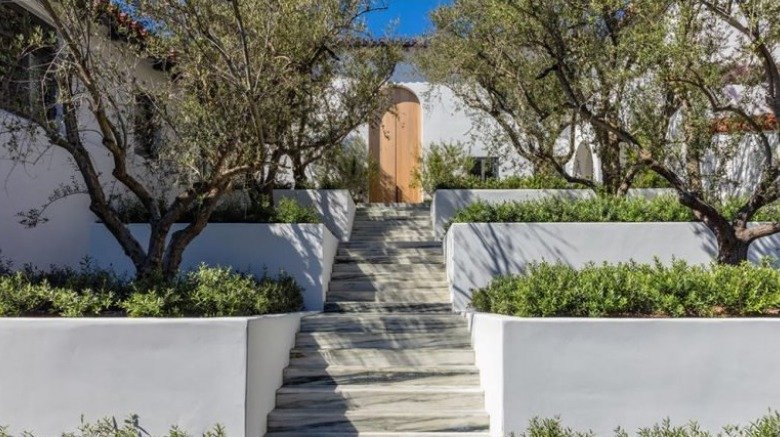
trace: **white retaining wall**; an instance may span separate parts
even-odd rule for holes
[[[303,289],[305,310],[320,311],[324,308],[325,295],[330,279],[338,241],[323,224],[266,224],[244,223],[211,223],[203,231],[185,250],[181,267],[185,270],[194,268],[203,263],[214,266],[229,266],[243,272],[248,272],[260,277],[266,271],[273,277],[283,270],[292,276]],[[102,224],[96,223],[92,225],[89,249],[89,253],[98,267],[109,268],[120,274],[133,275],[135,269],[114,238]],[[134,236],[141,241],[148,241],[150,232],[147,224],[130,224],[129,228]],[[171,230],[175,231],[185,225],[180,223]]]
[[[560,262],[576,267],[581,267],[590,262],[599,263],[606,262],[611,263],[626,262],[632,260],[643,263],[652,263],[655,258],[667,263],[674,259],[682,259],[694,264],[706,264],[711,262],[717,253],[715,237],[707,227],[700,223],[461,223],[453,224],[446,236],[444,246],[448,278],[453,305],[456,310],[463,310],[468,307],[473,289],[486,286],[495,276],[522,273],[527,264],[537,262]],[[756,260],[763,256],[780,257],[780,235],[774,235],[754,242],[749,253],[751,260]]]
[[[431,218],[436,239],[441,239],[445,233],[444,228],[451,218],[455,216],[458,211],[476,202],[485,202],[491,204],[497,204],[509,202],[525,202],[548,198],[579,199],[595,197],[595,193],[591,190],[585,189],[447,189],[435,191],[431,205]],[[674,190],[664,189],[632,189],[628,191],[628,196],[641,196],[650,198],[663,194],[674,194]]]
[[[283,198],[291,198],[295,200],[299,203],[306,206],[313,206],[318,212],[324,224],[339,241],[349,241],[351,233],[355,215],[356,206],[348,190],[273,190],[274,203]]]
[[[728,424],[745,424],[767,413],[769,408],[780,409],[780,379],[777,375],[777,366],[780,361],[780,319],[528,319],[477,313],[470,315],[472,337],[491,422],[491,434],[496,437],[524,431],[532,417],[552,418],[559,415],[567,426],[609,436],[618,425],[632,433],[641,427],[652,425],[668,417],[678,426],[696,419],[704,428],[714,432]]]
[[[0,349],[6,359],[0,360],[0,425],[9,425],[12,435],[27,430],[39,436],[52,436],[77,429],[82,414],[88,422],[112,415],[120,422],[131,414],[138,414],[145,429],[153,435],[162,435],[172,425],[177,425],[192,435],[200,435],[218,423],[225,426],[227,435],[259,437],[265,433],[266,416],[274,407],[276,390],[281,386],[282,377],[303,313],[246,318],[182,319],[0,319]]]

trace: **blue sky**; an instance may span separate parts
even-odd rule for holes
[[[377,0],[380,4],[384,3],[387,6],[386,10],[375,12],[371,14],[367,18],[367,22],[371,31],[377,36],[384,36],[390,25],[391,36],[402,37],[413,37],[418,36],[429,30],[431,26],[428,14],[439,5],[451,3],[451,0]]]

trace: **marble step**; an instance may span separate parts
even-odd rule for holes
[[[443,251],[441,247],[409,248],[376,247],[354,248],[348,248],[339,248],[337,252],[337,256],[402,256],[435,256],[433,255],[443,256]]]
[[[331,280],[342,279],[358,279],[363,280],[386,279],[402,277],[421,276],[432,278],[441,277],[446,278],[446,267],[443,265],[433,265],[429,264],[415,265],[402,265],[407,268],[381,268],[392,266],[387,264],[369,264],[367,265],[379,267],[366,269],[352,268],[350,264],[346,263],[335,264],[331,276]]]
[[[382,349],[354,348],[352,349],[328,349],[324,350],[294,349],[290,352],[290,366],[305,367],[350,366],[360,365],[374,368],[400,366],[417,366],[434,365],[438,366],[455,365],[474,365],[474,352],[469,349]]]
[[[342,384],[370,384],[385,387],[432,386],[479,386],[480,382],[478,369],[474,366],[439,366],[391,367],[376,369],[366,368],[362,366],[353,367],[347,366],[338,367],[333,366],[326,368],[311,368],[289,367],[284,370],[284,386],[332,386]]]
[[[356,302],[343,301],[339,302],[326,302],[324,306],[325,312],[332,313],[432,313],[450,313],[453,311],[451,302],[423,303],[391,302]]]
[[[366,263],[364,262],[376,263],[406,265],[411,264],[443,264],[444,258],[439,254],[434,255],[419,256],[391,255],[348,255],[346,256],[338,255],[334,258],[336,263]]]
[[[327,432],[338,432],[342,433],[371,431],[388,432],[420,432],[433,431],[437,432],[482,431],[489,431],[489,419],[487,414],[482,411],[445,413],[441,412],[426,413],[428,412],[402,413],[388,411],[382,412],[339,411],[281,410],[273,410],[268,417],[268,432],[283,431],[304,433],[313,433],[320,436]]]
[[[338,386],[283,386],[277,392],[275,407],[280,410],[288,409],[316,411],[323,410],[373,411],[381,412],[391,409],[395,412],[406,412],[411,413],[419,411],[448,413],[459,411],[471,412],[483,409],[483,392],[479,386],[465,387],[430,386],[388,387],[369,385],[340,385]]]
[[[392,218],[388,218],[384,220],[362,220],[358,216],[353,222],[353,229],[381,228],[394,226],[415,228],[420,229],[433,229],[431,217],[427,216],[425,217],[405,217],[396,219]]]
[[[426,236],[430,238],[432,234],[432,229],[423,229],[411,226],[401,227],[374,227],[364,228],[359,226],[354,228],[354,225],[351,233],[351,237],[360,236],[370,236],[379,235],[391,238],[394,236],[404,237],[405,236]]]
[[[379,303],[405,303],[409,304],[424,303],[441,303],[450,304],[450,296],[447,289],[396,290],[388,290],[378,291],[355,291],[345,290],[328,292],[326,302],[333,302],[337,303],[348,302]]]
[[[318,437],[489,437],[491,433],[485,432],[395,432],[322,432],[314,431],[310,433],[295,431],[297,432],[273,432],[265,434],[268,437],[297,437],[309,435],[315,435]]]
[[[299,333],[296,337],[295,348],[300,349],[311,349],[315,348],[324,349],[369,348],[375,349],[424,348],[447,348],[451,349],[471,347],[470,337],[466,331],[459,333],[444,335],[432,332],[420,333],[352,333],[330,332]]]
[[[366,241],[357,242],[353,241],[343,242],[338,245],[341,248],[415,248],[436,247],[442,249],[442,243],[443,242],[429,239],[425,241],[414,241],[410,242],[402,241],[374,241],[364,242]]]
[[[448,283],[444,277],[435,278],[427,277],[410,277],[402,278],[398,277],[362,279],[336,279],[329,282],[329,291],[377,291],[406,289],[411,290],[432,289],[448,290]]]
[[[443,264],[439,265],[425,264],[402,265],[361,263],[342,263],[335,264],[333,270],[331,278],[336,280],[339,276],[350,277],[357,274],[369,276],[383,276],[421,274],[433,275],[446,273],[446,269]]]
[[[349,314],[325,313],[302,318],[300,332],[398,332],[435,332],[440,333],[467,332],[467,325],[465,321],[460,315],[452,314]]]

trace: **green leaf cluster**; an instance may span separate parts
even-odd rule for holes
[[[299,311],[303,306],[302,290],[292,277],[283,273],[276,278],[266,275],[258,279],[251,275],[237,273],[228,268],[201,265],[198,269],[181,275],[173,280],[166,280],[160,277],[141,281],[127,282],[108,272],[88,267],[80,271],[56,268],[46,273],[28,268],[19,271],[0,275],[0,316],[9,317],[37,316],[85,317],[108,316],[151,317],[213,317],[246,316]]]
[[[667,266],[657,262],[653,265],[645,265],[632,262],[613,265],[599,265],[591,264],[579,269],[560,264],[539,263],[528,266],[523,275],[497,277],[486,287],[474,291],[472,306],[478,311],[523,317],[678,317],[775,316],[780,314],[780,272],[767,263],[757,266],[746,263],[735,266],[728,265],[694,266],[678,260]]]
[[[692,421],[682,425],[673,425],[668,418],[652,426],[639,429],[634,435],[638,437],[775,437],[780,435],[780,413],[773,411],[745,426],[725,426],[721,432],[713,433],[703,430],[696,422]],[[577,431],[571,428],[564,426],[559,418],[537,418],[531,420],[526,431],[520,434],[520,437],[597,437],[592,431]],[[628,437],[632,435],[620,427],[615,430],[615,437]]]
[[[447,227],[453,223],[575,222],[687,222],[696,220],[692,210],[680,204],[673,195],[660,195],[650,198],[639,196],[623,197],[603,196],[581,199],[572,199],[564,197],[550,197],[522,202],[506,202],[498,204],[491,204],[484,202],[476,202],[459,211],[451,220]],[[754,221],[777,221],[780,217],[780,205],[774,204],[761,209],[753,218]],[[733,217],[744,200],[736,199],[727,199],[714,205],[727,217]]]

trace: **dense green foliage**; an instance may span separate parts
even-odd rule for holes
[[[423,157],[419,166],[413,176],[414,185],[422,188],[426,193],[431,194],[438,189],[552,189],[583,188],[575,184],[568,183],[561,176],[539,173],[528,176],[512,176],[504,178],[489,178],[483,179],[469,173],[474,165],[474,161],[461,144],[439,143],[433,143]]]
[[[538,222],[683,222],[696,220],[692,210],[680,204],[673,195],[661,195],[649,199],[644,197],[626,197],[598,196],[582,199],[570,199],[562,197],[552,197],[522,202],[508,202],[497,204],[490,204],[483,202],[474,203],[459,211],[449,223]],[[764,208],[752,219],[756,221],[772,221],[780,218],[780,205],[775,204]],[[725,217],[733,217],[740,203],[739,199],[722,202],[718,205]]]
[[[712,433],[702,430],[696,422],[690,422],[683,425],[674,426],[668,418],[653,426],[640,429],[635,435],[639,437],[777,437],[780,433],[780,412],[771,412],[746,426],[725,426],[722,432]],[[528,429],[519,435],[522,437],[596,437],[596,434],[590,431],[577,431],[564,426],[559,418],[549,419],[534,418],[530,422]],[[630,437],[629,432],[618,427],[615,432],[615,437]]]
[[[378,163],[369,156],[368,145],[361,138],[351,138],[344,141],[341,147],[332,148],[327,152],[325,157],[314,164],[310,184],[296,184],[296,188],[341,189],[348,190],[355,202],[367,202],[371,183],[378,177],[380,172]]]
[[[276,278],[266,275],[259,279],[249,275],[236,273],[227,268],[212,268],[204,266],[171,280],[152,278],[143,281],[127,282],[110,273],[86,265],[80,270],[57,268],[44,272],[28,268],[15,272],[5,271],[0,276],[0,317],[37,316],[87,317],[102,316],[157,317],[178,317],[185,316],[200,317],[245,316],[299,311],[303,303],[301,289],[290,276],[283,274]]]
[[[152,437],[144,428],[141,424],[138,415],[132,415],[122,422],[118,422],[115,418],[105,418],[92,423],[86,422],[82,416],[82,423],[75,432],[64,432],[61,437],[136,437],[143,436]],[[202,437],[225,437],[226,435],[223,425],[215,425],[212,429],[202,434]],[[173,426],[164,437],[190,437],[191,435],[175,426]],[[8,426],[0,426],[0,437],[14,437],[8,430]],[[28,433],[24,433],[19,437],[34,437],[34,434]]]
[[[265,199],[259,202],[226,201],[220,204],[209,217],[209,223],[320,223],[321,220],[316,210],[310,206],[304,206],[293,199],[286,198],[281,200],[272,206],[269,200]],[[136,201],[129,199],[122,199],[117,201],[115,207],[123,223],[147,223],[150,219],[147,210]],[[198,204],[193,209],[183,214],[181,222],[186,222],[193,219],[198,215]]]
[[[474,291],[472,306],[478,311],[525,317],[698,317],[779,315],[780,311],[780,271],[768,265],[756,266],[746,263],[736,266],[725,265],[691,266],[682,261],[676,261],[670,266],[629,263],[613,265],[589,265],[579,270],[565,265],[541,263],[529,266],[524,275],[497,277],[487,287]]]

